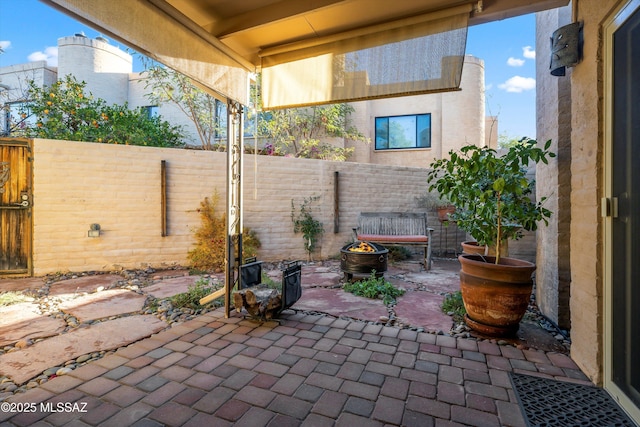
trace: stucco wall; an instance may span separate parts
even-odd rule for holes
[[[584,371],[597,383],[602,383],[603,365],[603,316],[602,295],[603,291],[602,262],[603,227],[599,209],[599,201],[602,194],[602,88],[603,70],[600,58],[602,53],[601,25],[603,20],[611,11],[617,2],[613,0],[584,0],[579,2],[578,19],[584,22],[584,36],[583,61],[571,71],[571,108],[577,113],[572,115],[571,128],[571,218],[571,294],[572,356]]]
[[[36,139],[33,144],[34,172],[33,197],[34,247],[34,275],[61,271],[111,270],[121,268],[159,267],[174,264],[186,265],[188,252],[194,243],[193,230],[201,224],[197,210],[202,200],[218,191],[220,212],[224,212],[226,153],[128,146]],[[351,240],[358,213],[362,211],[428,211],[418,200],[427,192],[426,169],[358,163],[246,155],[244,159],[244,224],[256,232],[262,244],[258,257],[266,262],[287,259],[306,259],[301,235],[293,233],[291,219],[292,199],[297,210],[306,197],[320,196],[319,202],[311,205],[313,216],[322,222],[326,229],[314,258],[323,259],[337,255],[340,248]],[[438,252],[455,248],[455,239],[465,240],[464,233],[441,227],[434,212],[429,212],[429,225],[435,228],[433,248]],[[167,165],[168,236],[161,236],[161,195],[160,164],[163,159]],[[334,172],[338,172],[338,233],[334,232]],[[88,237],[87,233],[92,223],[99,223],[103,232],[99,238]],[[535,239],[531,238],[520,252],[526,257]]]
[[[426,167],[435,159],[446,156],[448,152],[469,144],[484,145],[489,143],[485,135],[484,60],[468,55],[465,57],[461,83],[459,91],[383,99],[371,101],[352,103],[356,111],[352,115],[352,122],[369,137],[371,141],[375,141],[375,118],[379,117],[431,113],[431,148],[386,150],[376,150],[373,142],[369,145],[358,148],[350,160],[358,162],[419,167]],[[497,138],[497,127],[498,123],[496,118],[491,138]]]
[[[109,104],[125,104],[128,99],[128,83],[129,75],[132,71],[132,56],[115,46],[109,44],[107,40],[92,39],[82,36],[61,37],[58,41],[58,78],[62,79],[71,73],[79,81],[85,81],[88,89],[94,97],[104,99]]]
[[[601,34],[603,21],[619,2],[615,0],[581,0],[577,8],[577,19],[583,22],[583,59],[577,66],[569,70],[566,77],[545,78],[538,83],[539,96],[538,109],[538,139],[546,135],[556,136],[560,142],[569,134],[571,140],[558,147],[559,153],[570,157],[570,177],[564,184],[571,187],[569,194],[563,193],[557,203],[565,203],[569,200],[569,223],[568,232],[558,228],[558,246],[554,248],[547,242],[541,245],[538,257],[538,265],[549,263],[559,271],[567,256],[561,245],[569,239],[571,335],[572,339],[571,356],[590,379],[600,385],[603,380],[603,330],[604,326],[603,289],[603,224],[600,215],[599,204],[603,191],[603,139],[602,135],[603,111],[603,69],[602,56],[603,42]],[[559,172],[557,182],[549,181],[552,186],[563,187],[563,175]],[[567,17],[552,17],[559,26]],[[566,82],[570,82],[570,93],[566,93]],[[548,43],[549,32],[541,36]],[[562,165],[551,165],[561,171]],[[558,129],[555,135],[553,129],[557,122]],[[571,100],[563,103],[562,99],[567,97]],[[550,180],[553,173],[549,173],[546,179]]]
[[[37,86],[52,85],[57,79],[56,68],[47,66],[46,61],[37,61],[26,64],[0,67],[0,84],[3,85],[0,89],[0,105],[15,103],[22,103],[28,93],[29,81],[33,81]],[[6,114],[0,114],[0,135],[4,135],[8,127]],[[10,111],[14,116],[14,120],[18,120],[18,104]]]

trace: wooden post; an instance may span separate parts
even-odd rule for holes
[[[161,236],[164,237],[168,235],[167,230],[167,177],[166,160],[161,160]]]
[[[339,233],[339,172],[334,170],[334,233]]]

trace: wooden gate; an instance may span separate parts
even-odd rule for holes
[[[0,139],[0,276],[17,275],[32,275],[32,214],[31,210],[32,198],[32,187],[31,148],[29,140],[6,138],[8,139]]]

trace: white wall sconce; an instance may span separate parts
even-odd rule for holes
[[[99,224],[95,223],[94,223],[90,225],[90,229],[88,231],[88,237],[99,237],[100,235],[101,228]]]

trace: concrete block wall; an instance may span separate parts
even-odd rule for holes
[[[199,201],[212,193],[211,188],[224,186],[224,173],[218,180],[214,170],[225,169],[213,166],[210,154],[192,151],[47,140],[34,140],[34,161],[33,174],[34,274],[39,275],[58,271],[111,270],[121,268],[139,268],[148,265],[159,266],[186,262],[186,253],[193,240],[191,228],[197,225]],[[168,161],[168,237],[161,237],[161,160]],[[100,224],[102,232],[99,238],[87,238],[87,232],[92,223]]]
[[[201,224],[198,209],[202,200],[218,192],[220,213],[225,212],[226,173],[226,153],[35,139],[33,143],[34,173],[33,198],[34,247],[34,275],[40,275],[60,271],[112,270],[122,268],[158,267],[187,264],[187,253],[194,245],[193,231]],[[296,213],[305,198],[319,196],[318,201],[311,204],[313,217],[322,222],[325,231],[313,259],[323,259],[338,256],[341,247],[352,241],[352,231],[360,211],[424,211],[417,199],[426,192],[427,169],[344,162],[246,155],[244,159],[244,225],[255,231],[262,244],[259,254],[260,259],[267,261],[306,259],[302,235],[294,234],[291,220],[292,202]],[[447,229],[440,226],[435,212],[429,212],[429,225],[435,229],[434,252],[442,248],[441,232],[449,239],[444,241],[444,249],[457,248],[457,240],[466,240],[462,232],[454,233],[454,225]],[[161,236],[161,194],[160,167],[162,159],[167,163],[167,214],[168,236]],[[101,224],[101,237],[88,237],[87,233],[92,223]],[[333,230],[337,211],[338,229]],[[334,191],[337,171],[338,193]]]

